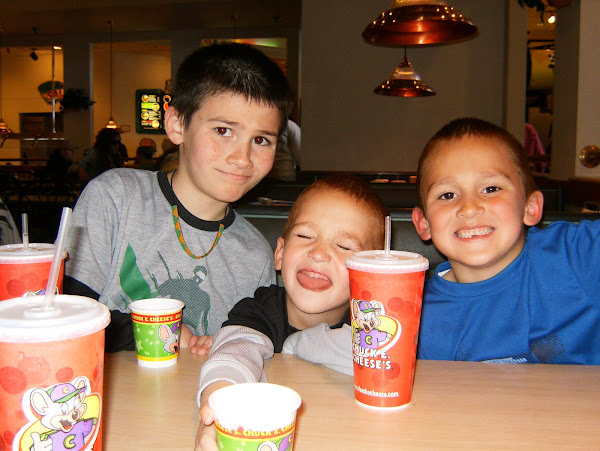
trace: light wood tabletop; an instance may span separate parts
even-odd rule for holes
[[[264,363],[269,382],[288,386],[300,393],[303,403],[298,413],[294,450],[318,450],[478,449],[600,449],[600,366],[488,364],[473,362],[417,361],[412,402],[404,408],[391,412],[363,407],[354,401],[353,378],[291,356],[279,354]],[[198,420],[196,397],[200,367],[206,359],[182,350],[177,364],[171,368],[151,369],[138,366],[134,352],[106,354],[103,423],[104,449],[108,451],[127,449],[193,449]]]

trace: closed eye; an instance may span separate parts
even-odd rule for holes
[[[363,245],[359,240],[352,236],[348,236],[341,239],[335,241],[336,246],[344,252],[355,252],[359,251],[363,249]]]

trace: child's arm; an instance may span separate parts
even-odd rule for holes
[[[353,375],[353,369],[351,326],[344,324],[342,328],[331,329],[327,324],[323,323],[314,327],[297,332],[288,337],[284,343],[282,353],[295,354],[301,358],[310,362],[321,364],[335,371],[348,375]]]
[[[267,336],[253,329],[242,326],[225,326],[216,333],[213,340],[213,346],[209,357],[202,367],[200,375],[200,388],[198,394],[199,414],[200,420],[196,438],[196,450],[213,451],[217,450],[214,427],[214,414],[208,405],[208,398],[216,389],[235,383],[266,381],[263,369],[263,360],[273,356],[273,343]]]
[[[200,374],[200,393],[211,383],[224,380],[233,383],[266,381],[263,369],[264,365],[263,360],[273,357],[274,349],[272,341],[264,334],[251,328],[243,326],[224,326],[213,336],[213,343],[209,357],[202,367]]]

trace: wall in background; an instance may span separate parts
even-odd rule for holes
[[[389,77],[404,55],[403,48],[377,47],[363,41],[361,34],[367,24],[390,6],[389,0],[330,0],[325,4],[320,0],[303,0],[301,49],[302,53],[302,150],[301,167],[305,170],[379,170],[416,171],[418,156],[425,143],[439,128],[450,120],[462,116],[475,116],[503,125],[504,112],[505,54],[505,1],[452,0],[451,5],[474,22],[480,29],[476,38],[460,43],[407,49],[408,57],[416,71],[437,92],[436,96],[424,98],[403,98],[383,96],[372,93],[374,87]]]
[[[158,150],[155,156],[161,155],[161,144],[166,135],[158,134],[140,134],[136,133],[135,100],[135,90],[140,89],[164,89],[166,80],[171,78],[171,55],[161,55],[141,54],[123,51],[117,52],[113,51],[114,64],[113,85],[113,116],[119,126],[128,125],[132,128],[130,132],[122,134],[122,142],[127,146],[129,157],[134,157],[140,140],[144,137],[152,138],[156,142]],[[93,124],[94,134],[104,127],[110,116],[110,96],[109,51],[104,45],[102,49],[93,51],[93,81],[93,87],[94,99],[98,102],[94,105]]]
[[[20,124],[19,113],[51,112],[52,108],[42,97],[37,89],[39,85],[52,79],[52,52],[48,49],[36,49],[37,61],[32,60],[29,55],[31,48],[11,48],[8,54],[5,48],[1,49],[2,53],[2,82],[1,86],[2,112],[3,117],[8,126],[15,132],[20,132]],[[6,141],[0,152],[0,158],[20,158],[20,141],[11,139]],[[61,51],[55,51],[55,80],[64,81],[63,74],[63,56]],[[56,102],[56,111],[61,106]]]

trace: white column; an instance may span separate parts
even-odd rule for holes
[[[84,88],[93,101],[92,80],[92,60],[90,47],[90,43],[85,39],[79,39],[76,36],[65,38],[63,51],[64,59],[64,83],[65,89],[72,88]],[[94,132],[91,127],[93,123],[93,105],[87,110],[82,110],[78,112],[68,112],[64,113],[64,135],[65,139],[70,141],[79,148],[74,156],[76,161],[80,158],[84,150],[88,148],[93,144]]]
[[[600,28],[600,0],[573,0],[569,7],[559,8],[556,32],[556,58],[553,113],[552,177],[565,180],[571,177],[600,179],[600,166],[593,168],[585,168],[577,159],[582,148],[588,145],[600,146],[600,114],[599,110],[600,100],[600,54],[597,33]]]

